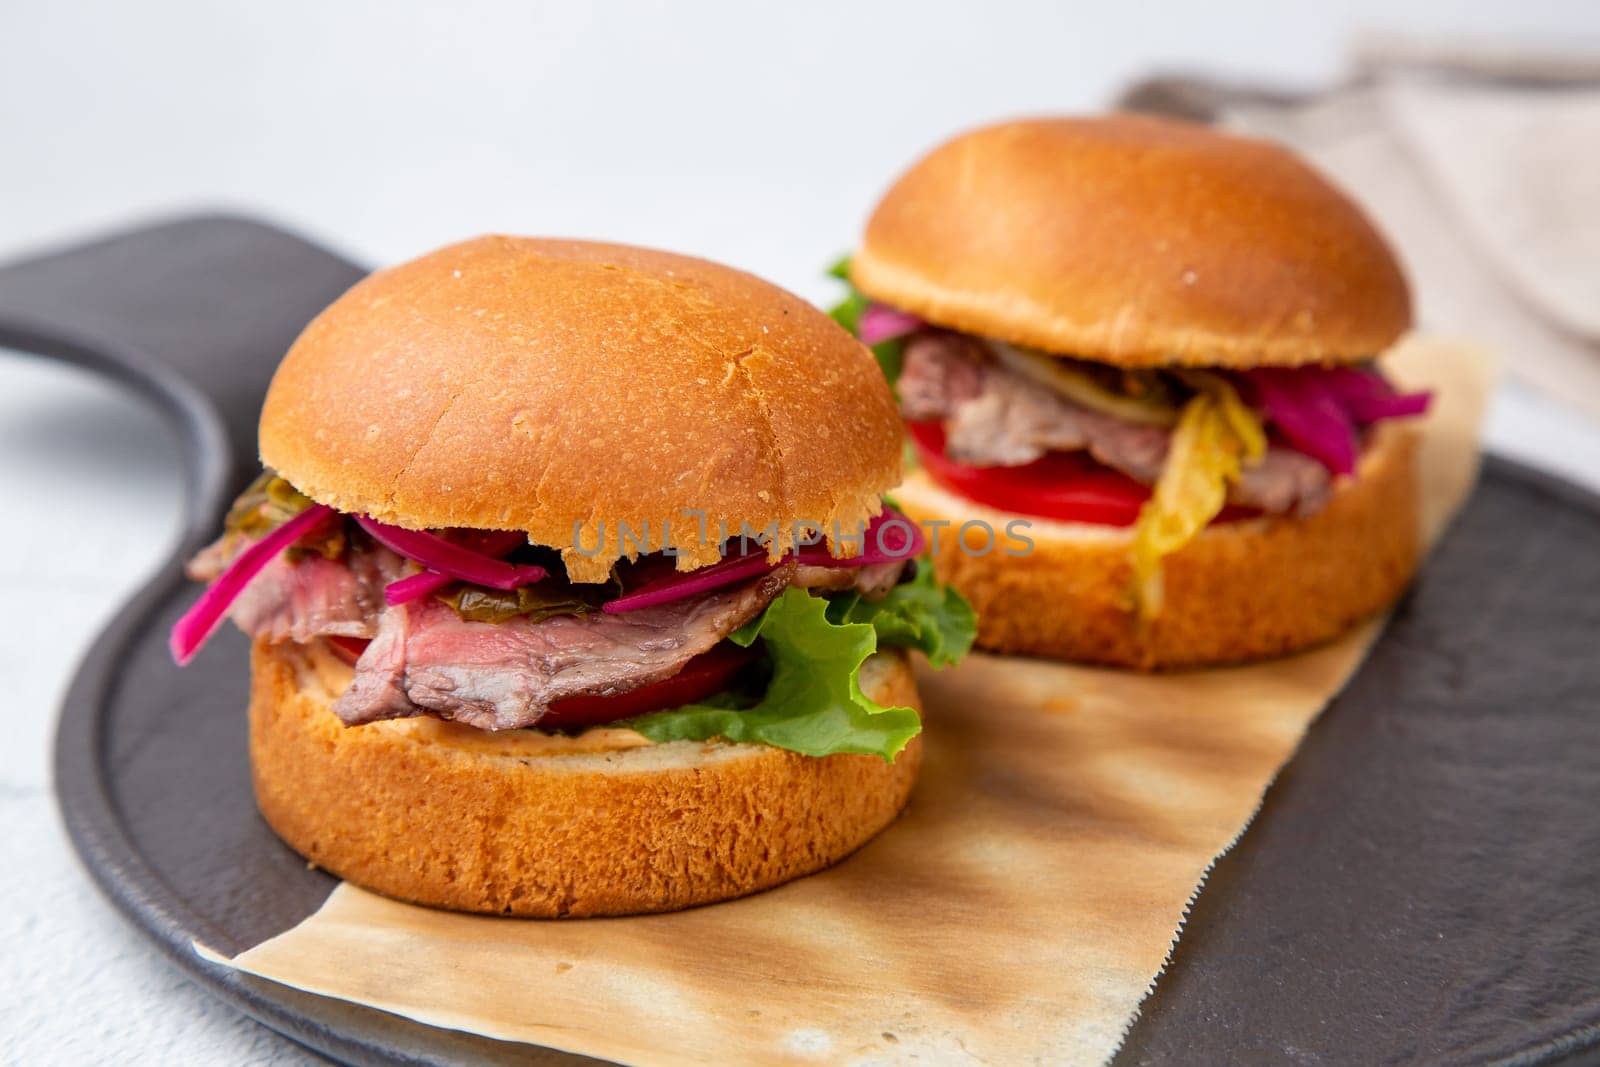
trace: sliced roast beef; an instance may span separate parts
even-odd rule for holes
[[[399,556],[379,546],[351,546],[340,559],[329,559],[311,552],[294,559],[283,553],[265,566],[230,606],[229,617],[249,636],[276,644],[288,641],[306,643],[320,636],[371,637],[377,632],[378,617],[384,609],[383,586],[406,575],[406,565]],[[212,581],[249,543],[240,535],[221,539],[197,555],[186,568],[190,578]]]
[[[354,681],[333,709],[349,725],[427,713],[490,731],[535,726],[551,702],[578,696],[610,696],[667,678],[761,612],[792,580],[794,568],[791,563],[749,584],[627,613],[552,617],[535,622],[523,617],[500,623],[464,622],[450,607],[430,598],[391,608],[382,615],[376,637],[357,662]]]
[[[880,600],[899,583],[908,560],[898,560],[852,568],[847,568],[801,565],[796,568],[792,584],[817,593],[854,589],[863,599],[870,601]]]
[[[924,331],[912,335],[905,341],[901,373],[895,383],[903,416],[912,421],[947,418],[959,406],[978,397],[984,385],[982,354],[975,341],[958,334],[941,331]]]
[[[190,580],[208,584],[221,575],[228,565],[248,543],[241,537],[230,533],[222,536],[200,551],[185,564],[185,574]]]
[[[955,408],[946,419],[947,453],[956,460],[971,464],[1013,466],[1029,463],[1050,451],[1070,451],[1086,448],[1091,442],[1083,416],[1090,413],[1013,374],[994,367],[994,372],[984,376],[984,386],[977,396]]]
[[[1230,487],[1229,500],[1239,505],[1258,509],[1269,514],[1295,514],[1303,518],[1314,514],[1325,506],[1332,490],[1332,480],[1328,469],[1310,456],[1292,449],[1274,446],[1268,449],[1259,463],[1243,470],[1238,482]]]
[[[881,600],[904,579],[908,580],[915,575],[914,569],[908,577],[905,568],[915,565],[914,561],[901,560],[893,562],[866,566],[853,571],[855,578],[853,583],[855,591],[865,600],[871,602]]]
[[[1019,466],[1038,459],[1050,451],[1086,450],[1095,460],[1151,487],[1165,466],[1171,435],[1165,428],[1130,421],[1079,405],[987,358],[978,343],[946,332],[927,332],[906,342],[902,374],[897,384],[904,416],[912,421],[939,419],[945,423],[947,452],[954,460],[977,466]],[[1270,447],[1260,463],[1247,469],[1229,491],[1229,503],[1275,514],[1313,514],[1324,505],[1331,490],[1331,475],[1321,463],[1293,449]]]
[[[1168,434],[1162,428],[1133,423],[1083,407],[990,360],[973,340],[942,331],[917,335],[906,344],[902,374],[898,382],[903,416],[914,421],[937,419],[945,423],[947,452],[953,459],[973,465],[1018,466],[1037,460],[1049,451],[1089,450],[1097,459],[1147,483],[1155,481],[1165,457]]]

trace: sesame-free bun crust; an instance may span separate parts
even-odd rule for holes
[[[1309,518],[1261,518],[1210,525],[1194,540],[1164,561],[1165,604],[1153,620],[1143,624],[1128,607],[1130,532],[1126,529],[1032,518],[1024,533],[1035,545],[1028,555],[1005,556],[1005,528],[1015,518],[948,492],[917,470],[893,494],[903,511],[920,522],[949,521],[935,554],[937,576],[963,593],[978,613],[978,645],[994,651],[1146,669],[1174,668],[1246,661],[1291,652],[1329,640],[1392,603],[1408,583],[1420,554],[1415,430],[1383,423],[1362,458],[1356,477],[1341,479],[1327,507]],[[953,532],[972,519],[987,522],[1001,537],[987,556],[962,551]],[[966,534],[973,548],[985,544],[975,527]]]
[[[1395,256],[1359,207],[1286,148],[1178,121],[1129,115],[1011,121],[966,133],[935,149],[897,180],[876,208],[850,268],[853,281],[869,296],[950,328],[1051,352],[1128,366],[1192,365],[1237,367],[1354,361],[1388,348],[1412,322],[1409,290]]]
[[[455,727],[466,739],[454,744],[450,724],[402,721],[345,728],[330,709],[338,693],[306,649],[257,643],[254,648],[249,749],[260,812],[282,839],[311,862],[349,881],[400,900],[457,910],[535,917],[619,915],[673,910],[741,896],[823,869],[848,855],[889,824],[905,804],[921,761],[921,738],[914,738],[891,764],[875,756],[845,755],[811,758],[763,745],[679,742],[574,754],[539,755],[494,749],[479,732]],[[885,705],[919,706],[914,680],[903,654],[882,653],[863,668],[864,690]]]
[[[493,236],[454,245],[364,279],[316,318],[287,353],[269,389],[260,423],[261,460],[319,503],[411,528],[467,527],[526,531],[533,542],[560,548],[573,580],[602,581],[621,554],[620,522],[637,535],[649,525],[648,551],[678,547],[683,570],[718,560],[720,523],[759,529],[802,521],[850,529],[879,510],[879,495],[899,479],[900,428],[892,396],[869,352],[826,316],[798,298],[749,274],[686,256],[602,243]],[[573,549],[575,523],[582,527],[584,554]],[[605,548],[595,552],[602,523]]]

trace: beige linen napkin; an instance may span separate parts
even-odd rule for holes
[[[1331,645],[1302,655],[1247,667],[1158,676],[977,655],[952,672],[921,673],[927,709],[925,770],[905,816],[849,860],[829,871],[754,897],[669,915],[545,923],[452,914],[389,901],[345,884],[301,925],[227,961],[197,946],[209,959],[288,985],[401,1014],[426,1023],[638,1064],[751,1063],[1101,1063],[1113,1055],[1169,954],[1189,905],[1216,857],[1237,840],[1308,727],[1361,661],[1382,623],[1375,621]],[[1433,540],[1468,493],[1477,466],[1476,431],[1490,377],[1488,361],[1473,348],[1417,341],[1396,352],[1393,366],[1403,383],[1437,388],[1422,453],[1426,535]]]

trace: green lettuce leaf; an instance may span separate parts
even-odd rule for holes
[[[812,756],[846,753],[874,754],[890,761],[921,728],[919,717],[911,708],[885,708],[864,695],[859,684],[860,665],[880,647],[907,647],[922,650],[936,667],[954,663],[970,649],[975,635],[975,614],[958,592],[939,586],[925,561],[913,580],[900,584],[881,600],[869,603],[853,592],[822,598],[791,587],[754,620],[731,634],[729,639],[746,648],[762,640],[773,670],[764,695],[758,699],[725,693],[701,703],[649,714],[621,723],[656,741],[723,739],[736,742],[761,742]]]
[[[853,335],[859,336],[859,320],[871,300],[854,286],[849,275],[850,258],[846,256],[833,263],[827,274],[845,283],[847,290],[846,297],[829,311],[830,316]],[[890,386],[894,386],[899,376],[903,363],[903,339],[893,339],[870,346]]]
[[[925,561],[920,561],[915,579],[896,586],[889,594],[875,602],[863,600],[857,593],[838,594],[829,599],[828,619],[836,624],[870,624],[876,629],[880,645],[908,647],[922,651],[935,668],[954,664],[970,650],[976,634],[976,613],[958,592],[935,581],[932,567]]]
[[[872,754],[890,761],[922,727],[917,711],[908,707],[885,707],[868,698],[860,689],[860,666],[878,648],[878,631],[874,623],[830,621],[828,601],[792,587],[774,601],[756,621],[731,635],[744,646],[762,639],[773,670],[765,694],[752,705],[740,708],[734,701],[717,700],[637,717],[617,724],[635,730],[654,741],[724,739],[734,742],[760,742],[815,757],[841,753]]]

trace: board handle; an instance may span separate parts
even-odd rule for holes
[[[275,226],[236,215],[182,216],[0,265],[0,345],[73,362],[119,379],[153,401],[178,434],[187,486],[182,554],[208,539],[229,499],[257,472],[256,425],[265,391],[280,358],[308,320],[366,273],[356,264]]]

